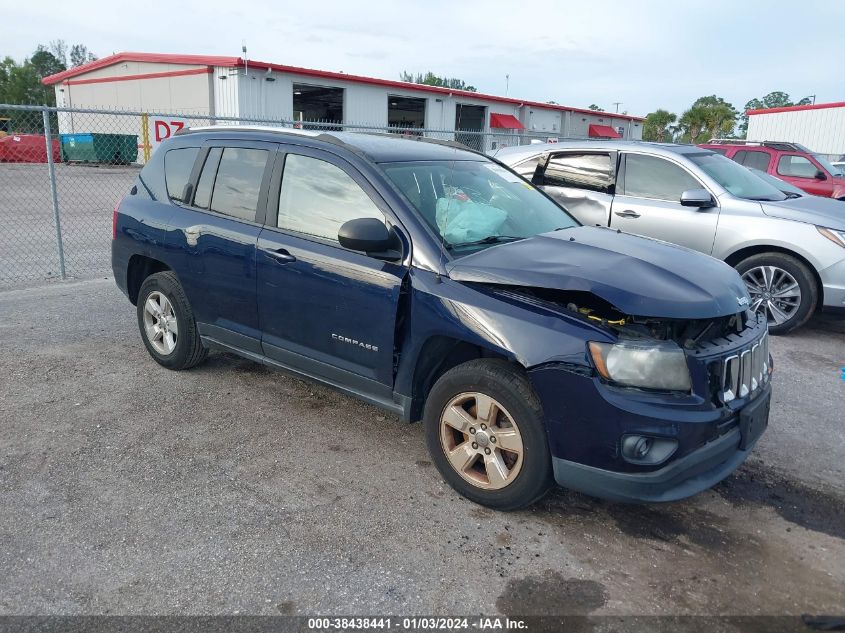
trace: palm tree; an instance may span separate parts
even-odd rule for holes
[[[670,125],[674,123],[677,119],[677,115],[661,108],[646,116],[643,129],[643,140],[661,142],[671,142],[673,136],[670,131]]]

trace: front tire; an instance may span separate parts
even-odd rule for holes
[[[142,339],[150,355],[160,364],[168,369],[179,370],[190,368],[202,362],[207,356],[207,350],[202,344],[191,307],[178,279],[173,271],[164,271],[149,276],[143,283],[139,291],[137,303],[137,317]]]
[[[516,510],[529,505],[543,496],[553,484],[552,468],[542,409],[538,399],[523,372],[504,361],[481,359],[468,362],[453,368],[440,377],[431,390],[425,403],[424,424],[428,449],[433,462],[445,480],[458,492],[474,502],[500,510]]]
[[[773,252],[754,255],[740,262],[736,267],[746,285],[751,296],[751,309],[766,314],[770,332],[775,335],[786,334],[796,329],[805,323],[815,311],[818,300],[818,290],[814,275],[805,264],[794,257],[783,253]]]

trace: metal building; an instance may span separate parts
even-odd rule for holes
[[[799,143],[814,152],[827,155],[830,159],[836,159],[845,154],[845,102],[830,103],[752,110],[747,111],[748,121],[747,139],[757,141],[783,141]]]
[[[450,137],[474,146],[481,134],[487,135],[485,150],[497,144],[514,144],[536,138],[544,141],[561,137],[587,137],[641,139],[643,118],[417,84],[296,67],[231,57],[122,52],[45,78],[43,83],[55,86],[58,107],[123,110],[279,121],[319,121],[361,129],[393,128],[444,131]],[[61,133],[84,132],[70,114],[59,117]]]

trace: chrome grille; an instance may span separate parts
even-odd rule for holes
[[[754,344],[742,350],[738,353],[725,358],[722,363],[721,380],[721,399],[725,404],[738,398],[745,398],[767,383],[769,376],[769,359],[768,332]]]

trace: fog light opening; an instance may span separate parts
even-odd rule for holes
[[[678,444],[677,440],[669,438],[657,438],[641,435],[624,435],[621,440],[621,453],[623,458],[630,463],[649,465],[659,464],[667,460],[675,451]]]

